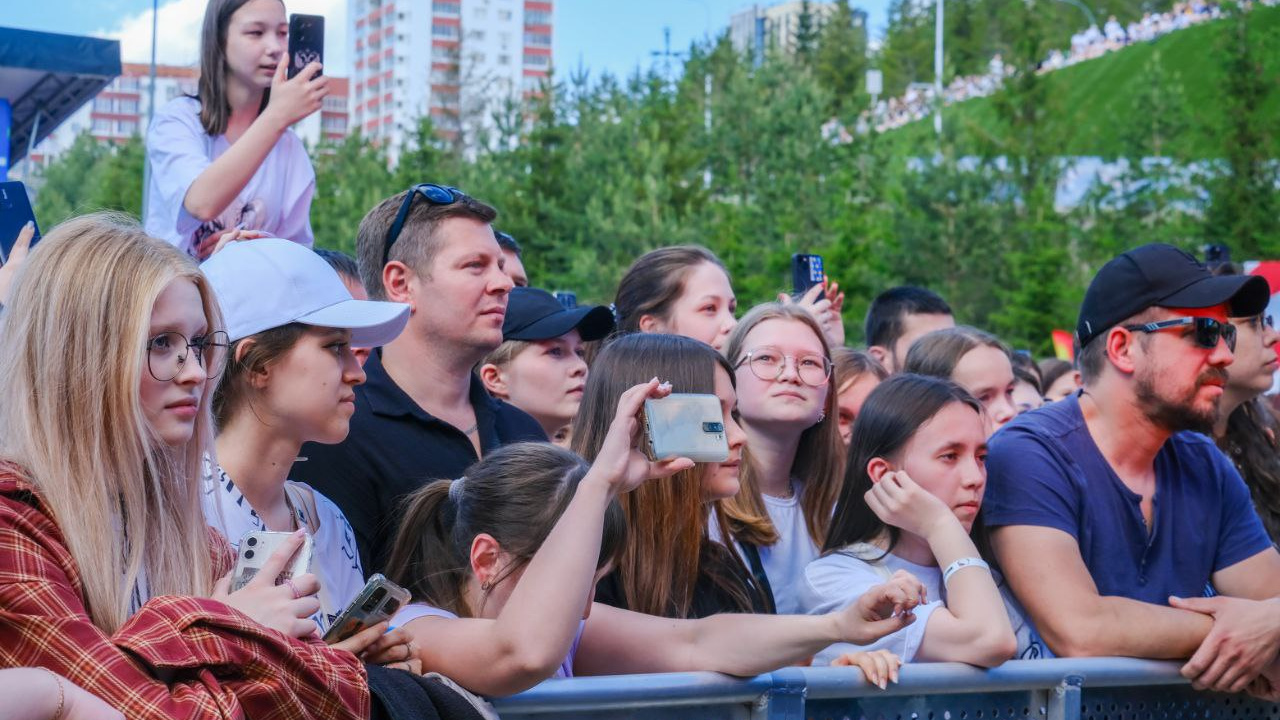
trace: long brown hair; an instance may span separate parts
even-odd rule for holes
[[[720,259],[708,249],[693,244],[660,248],[646,253],[634,262],[620,281],[614,304],[618,319],[617,334],[639,332],[641,317],[649,315],[665,321],[669,319],[673,303],[683,294],[686,278],[692,269],[704,263],[712,264],[729,273]]]
[[[209,330],[222,327],[219,308],[206,279],[191,260],[168,243],[149,237],[132,217],[102,213],[70,219],[48,233],[19,276],[0,326],[0,456],[20,467],[50,511],[77,566],[89,616],[104,633],[114,633],[128,618],[134,589],[143,574],[150,595],[208,596],[214,581],[207,530],[201,506],[200,461],[212,447],[212,422],[209,410],[214,381],[204,384],[192,438],[182,448],[164,445],[147,421],[140,397],[152,311],[158,297],[172,282],[190,282],[198,289]]]
[[[1280,443],[1276,440],[1280,428],[1262,398],[1255,398],[1238,406],[1228,418],[1226,434],[1216,440],[1218,445],[1231,459],[1239,471],[1250,491],[1256,511],[1273,543],[1280,537]]]
[[[411,592],[413,599],[451,612],[460,617],[476,617],[482,608],[472,608],[466,598],[466,586],[471,576],[470,549],[474,538],[481,533],[490,534],[515,561],[503,570],[504,578],[532,559],[563,514],[589,467],[578,455],[548,443],[517,443],[497,449],[470,467],[459,483],[441,479],[418,490],[403,500],[403,511],[389,557],[387,577]],[[626,540],[627,527],[616,501],[608,506],[604,519],[598,568],[616,560]]]
[[[751,599],[739,582],[709,567],[701,567],[700,558],[713,541],[708,536],[709,510],[720,505],[720,501],[709,503],[703,498],[701,480],[705,467],[697,466],[668,478],[648,481],[620,499],[631,533],[617,568],[629,610],[667,617],[688,617],[692,608],[694,589],[700,573],[706,574],[745,612],[752,611]],[[629,388],[656,376],[671,383],[676,393],[715,393],[715,368],[722,368],[732,380],[733,372],[725,360],[708,345],[682,336],[634,333],[617,338],[606,346],[595,360],[572,431],[572,448],[590,461],[598,454],[616,411],[619,397]],[[723,510],[714,514],[726,544],[732,536],[724,518]],[[746,576],[750,576],[735,553],[727,553]]]
[[[231,16],[250,0],[209,0],[202,24],[200,63],[201,71],[197,86],[197,98],[201,103],[200,116],[201,124],[206,133],[215,137],[225,133],[232,112],[227,95],[227,74],[226,43]],[[270,88],[264,90],[259,113],[268,105]]]
[[[790,473],[805,484],[800,502],[809,535],[818,548],[823,545],[838,491],[840,478],[844,471],[845,452],[838,425],[838,391],[843,379],[833,370],[824,404],[824,418],[802,433]],[[832,359],[831,349],[820,326],[808,311],[796,305],[773,302],[755,306],[741,319],[726,343],[725,354],[732,365],[739,365],[746,351],[744,346],[747,335],[763,321],[778,319],[794,321],[805,325],[819,339],[825,358]],[[741,474],[742,488],[738,495],[726,503],[731,525],[747,540],[760,545],[772,545],[778,541],[777,530],[770,524],[768,532],[757,532],[743,525],[743,518],[769,517],[761,493],[748,442],[744,450]]]

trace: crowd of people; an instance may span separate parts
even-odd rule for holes
[[[864,319],[865,348],[845,344],[842,290],[832,281],[740,312],[727,266],[704,246],[663,247],[639,256],[620,280],[611,306],[568,306],[527,275],[518,241],[494,228],[499,209],[446,184],[420,183],[371,207],[356,233],[357,258],[312,249],[305,208],[315,181],[284,120],[315,111],[326,89],[316,66],[291,79],[284,74],[286,21],[281,0],[210,0],[203,39],[208,82],[158,115],[148,138],[148,160],[172,185],[150,198],[146,228],[127,216],[89,213],[57,225],[34,248],[27,229],[0,274],[0,661],[5,719],[492,717],[484,697],[516,693],[553,677],[704,669],[745,676],[803,663],[853,666],[879,688],[897,680],[901,663],[951,661],[994,667],[1010,659],[1102,655],[1179,659],[1195,686],[1280,700],[1280,553],[1280,464],[1274,420],[1263,397],[1278,366],[1266,279],[1207,267],[1171,245],[1141,245],[1110,260],[1089,284],[1076,329],[1077,362],[1035,361],[984,330],[957,324],[951,306],[932,290],[902,285],[876,295]],[[728,452],[719,462],[651,457],[640,425],[645,401],[688,392],[713,398]],[[325,634],[375,573],[409,591],[393,618],[337,641]],[[263,530],[288,536],[244,586],[231,584],[232,559]],[[301,547],[312,549],[311,571],[280,578]]]
[[[1042,73],[1054,71],[1116,51],[1135,43],[1150,42],[1171,33],[1222,17],[1221,5],[1204,0],[1186,0],[1176,3],[1168,12],[1148,12],[1140,19],[1124,25],[1111,15],[1100,30],[1095,23],[1072,36],[1068,50],[1052,49],[1036,70]],[[926,118],[934,111],[937,94],[932,84],[915,83],[900,96],[880,100],[868,111],[863,119],[867,126],[883,132]],[[986,73],[955,77],[942,91],[942,105],[948,105],[990,95],[998,91],[1014,69],[1005,64],[999,53],[990,58]],[[1261,5],[1272,6],[1280,0],[1255,0]]]

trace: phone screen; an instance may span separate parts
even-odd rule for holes
[[[289,60],[287,76],[293,78],[312,62],[323,62],[324,46],[324,17],[317,15],[294,14],[290,17],[289,28]]]
[[[27,222],[35,222],[35,218],[24,183],[20,181],[0,182],[0,263],[7,262],[18,235]],[[40,237],[39,225],[36,223],[35,234],[31,242],[32,247]]]

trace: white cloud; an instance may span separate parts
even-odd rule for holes
[[[201,25],[208,0],[164,0],[159,7],[157,41],[157,63],[176,65],[192,65],[198,63]],[[324,15],[326,22],[326,73],[335,76],[348,76],[350,68],[347,43],[347,0],[289,0],[286,6],[289,12]],[[113,28],[100,31],[93,34],[120,40],[122,60],[127,62],[145,63],[150,61],[151,45],[152,15],[149,10],[124,18]]]

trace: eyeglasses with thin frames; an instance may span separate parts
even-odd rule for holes
[[[833,365],[830,359],[820,355],[802,355],[798,356],[786,355],[777,350],[768,347],[747,352],[735,367],[740,368],[745,364],[757,378],[766,381],[774,381],[780,378],[785,370],[787,361],[791,362],[799,379],[806,385],[817,387],[825,384],[830,377]]]
[[[204,370],[207,379],[214,379],[222,371],[229,345],[228,335],[222,331],[215,331],[189,340],[180,333],[172,331],[158,334],[149,339],[147,345],[147,357],[148,371],[155,380],[162,382],[171,381],[181,373],[188,357],[194,353],[197,364]]]
[[[1127,330],[1148,333],[1189,326],[1193,326],[1194,330],[1190,337],[1198,347],[1210,350],[1216,348],[1220,339],[1225,341],[1229,350],[1234,351],[1236,346],[1237,330],[1234,325],[1211,318],[1203,317],[1184,317],[1164,321],[1123,326]]]
[[[382,260],[384,267],[388,261],[391,248],[396,242],[403,229],[407,216],[415,198],[421,196],[432,205],[448,205],[458,201],[464,196],[463,192],[453,186],[445,186],[432,183],[424,183],[413,186],[407,193],[388,232],[384,242],[384,250]]]

